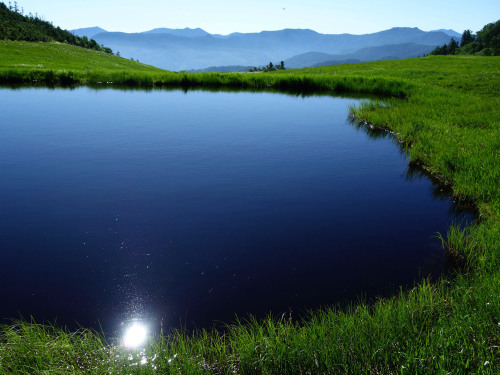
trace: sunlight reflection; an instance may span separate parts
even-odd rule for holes
[[[146,326],[140,323],[134,322],[131,326],[126,329],[123,339],[123,345],[126,347],[131,349],[136,348],[145,342],[147,337],[147,330]]]

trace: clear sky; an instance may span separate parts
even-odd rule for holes
[[[255,32],[288,28],[312,29],[321,33],[338,34],[342,33],[361,34],[376,32],[394,27],[417,27],[423,30],[452,29],[460,33],[467,29],[477,32],[486,24],[500,19],[500,0],[302,0],[253,0],[249,1],[231,0],[38,0],[18,0],[18,6],[23,8],[25,13],[36,13],[55,25],[67,30],[86,27],[99,26],[109,31],[139,32],[161,27],[175,28],[198,27],[215,34],[228,34],[234,32]],[[0,0],[8,6],[9,0]]]

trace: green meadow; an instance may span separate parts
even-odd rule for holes
[[[7,41],[2,40],[0,43],[0,68],[3,74],[9,72],[14,75],[17,71],[27,74],[36,72],[52,71],[56,73],[67,72],[71,72],[80,77],[84,77],[88,74],[98,71],[104,74],[119,71],[150,72],[165,72],[159,69],[113,55],[102,52],[95,51],[77,47],[68,44],[53,42],[49,43],[41,42]]]
[[[273,89],[304,93],[309,92],[378,94],[377,98],[351,109],[353,119],[360,129],[390,130],[409,154],[409,162],[451,189],[455,199],[477,208],[477,222],[462,230],[459,222],[445,233],[436,234],[454,261],[452,273],[436,282],[423,281],[410,290],[396,292],[392,298],[381,299],[372,304],[356,301],[346,307],[333,306],[301,317],[292,315],[270,316],[261,322],[248,318],[228,322],[224,331],[170,332],[150,339],[143,350],[133,351],[125,349],[117,342],[84,328],[74,333],[62,327],[43,325],[28,321],[14,321],[9,325],[0,326],[0,374],[190,374],[194,373],[229,374],[500,374],[500,57],[441,56],[261,73],[206,73],[194,74],[169,72],[111,55],[58,43],[33,43],[0,41],[0,83],[12,85],[74,86],[83,84],[143,87],[182,87],[186,89],[206,88]]]

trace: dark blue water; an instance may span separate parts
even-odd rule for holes
[[[155,327],[210,327],[213,321],[232,321],[235,315],[264,317],[269,311],[276,315],[290,311],[297,315],[311,308],[389,293],[428,275],[439,275],[446,263],[436,232],[444,233],[454,218],[451,201],[435,193],[441,189],[426,178],[413,178],[404,155],[390,137],[376,139],[347,122],[348,107],[359,100],[323,96],[299,97],[267,93],[93,90],[85,87],[74,90],[31,89],[0,89],[2,108],[0,131],[0,318],[34,317],[38,320],[93,327],[116,333],[122,324],[137,318]]]

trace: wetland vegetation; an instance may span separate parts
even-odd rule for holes
[[[423,281],[413,288],[372,304],[355,301],[348,307],[335,307],[313,312],[301,319],[289,314],[259,321],[253,320],[230,324],[222,331],[177,332],[152,338],[140,351],[126,349],[97,333],[83,328],[78,332],[28,321],[19,321],[0,327],[0,373],[97,373],[319,373],[404,373],[498,373],[500,369],[500,277],[499,260],[500,238],[500,57],[460,56],[433,56],[417,59],[378,62],[251,74],[192,74],[167,72],[100,52],[85,51],[63,44],[47,44],[0,41],[0,80],[4,83],[28,83],[54,85],[100,84],[154,86],[260,88],[293,89],[298,91],[319,90],[381,94],[386,96],[352,109],[353,116],[360,122],[394,132],[409,154],[410,163],[424,168],[452,190],[456,199],[474,204],[478,212],[478,221],[466,228],[452,226],[446,234],[442,233],[443,247],[459,260],[454,275],[436,282]]]

